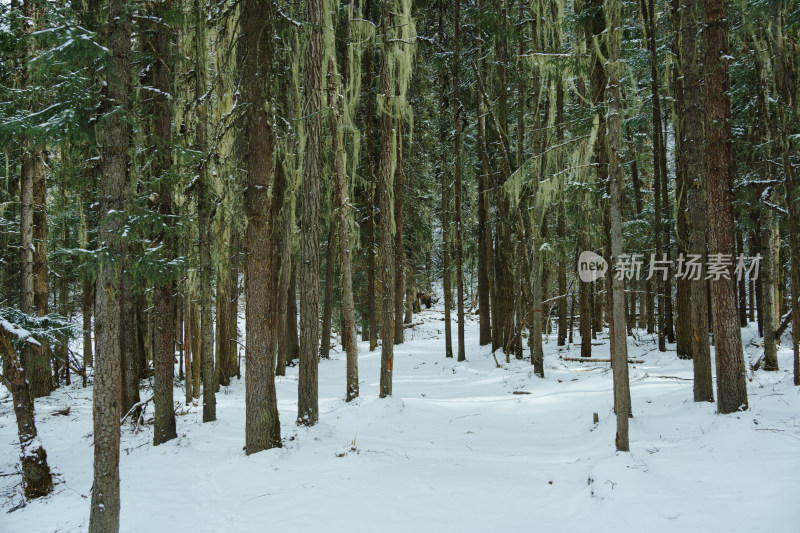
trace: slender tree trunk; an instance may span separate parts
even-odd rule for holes
[[[662,156],[662,133],[661,110],[657,66],[654,11],[654,0],[642,0],[641,5],[645,25],[647,46],[650,56],[651,75],[650,79],[653,132],[653,185],[655,205],[655,255],[657,260],[661,260],[664,254],[664,245],[663,238],[666,233],[663,228],[664,214],[665,210],[663,205],[666,201],[663,195],[662,181],[666,181],[666,176],[662,176],[662,171],[665,167],[661,160]],[[668,285],[660,274],[656,274],[655,287],[658,299],[657,320],[657,327],[659,351],[666,352],[666,332],[667,324],[666,317],[667,311]]]
[[[734,220],[732,198],[733,172],[732,136],[731,131],[730,83],[728,73],[728,30],[727,7],[725,0],[704,0],[705,14],[703,33],[705,44],[706,133],[707,137],[706,151],[708,164],[709,247],[711,255],[724,254],[732,258],[735,252],[734,238],[736,231]],[[737,306],[735,281],[730,267],[727,276],[711,281],[713,308],[714,341],[716,358],[718,410],[723,414],[739,411],[748,407],[745,369]]]
[[[768,207],[761,212],[759,220],[761,248],[764,253],[760,267],[758,281],[761,285],[763,298],[764,362],[764,371],[778,371],[777,345],[779,340],[775,334],[779,324],[780,316],[778,294],[779,270],[779,253],[780,243],[778,227],[774,220],[772,209]],[[773,156],[770,149],[771,141],[771,128],[769,108],[769,78],[759,42],[754,42],[754,59],[758,81],[757,99],[758,105],[757,122],[758,144],[765,147],[761,160],[755,163],[762,180],[769,181],[769,166]],[[743,327],[747,325],[746,292],[745,276],[740,274],[739,285],[740,318]],[[762,194],[773,205],[779,202],[777,192],[769,185],[769,189]],[[742,255],[744,249],[740,232],[737,236],[737,247]],[[764,33],[763,27],[758,33]]]
[[[367,289],[368,323],[370,351],[374,351],[378,344],[378,332],[377,321],[378,311],[376,295],[376,266],[375,213],[374,206],[377,201],[377,186],[378,180],[375,165],[374,131],[375,113],[375,98],[367,98],[365,105],[365,115],[366,155],[368,171],[367,184],[367,196],[365,213],[366,223]],[[373,59],[374,52],[371,42],[367,47],[364,60],[365,73],[364,84],[365,90],[369,93],[374,84]],[[366,0],[365,13],[365,19],[370,20],[372,4],[372,0]]]
[[[453,65],[454,135],[454,171],[455,229],[455,254],[458,336],[458,350],[457,361],[465,361],[465,326],[464,303],[463,256],[462,203],[462,129],[464,109],[460,97],[460,63],[461,59],[460,48],[460,6],[461,0],[454,0],[455,4],[453,44]]]
[[[198,247],[200,263],[199,273],[200,307],[200,359],[202,364],[203,396],[203,422],[216,421],[216,402],[215,395],[216,385],[214,363],[213,325],[212,312],[212,287],[213,267],[211,257],[212,225],[213,212],[215,211],[211,179],[208,167],[208,159],[200,162],[197,201],[199,236]],[[203,154],[207,149],[207,120],[206,101],[203,97],[206,91],[206,57],[205,16],[199,4],[199,0],[195,0],[195,51],[196,57],[195,80],[195,96],[197,100],[196,131],[196,143]]]
[[[341,121],[340,89],[335,74],[335,63],[331,59],[329,70],[329,102],[332,108],[331,121],[331,132],[334,167],[335,202],[338,221],[339,254],[341,266],[342,305],[343,325],[342,334],[346,360],[346,401],[351,401],[359,396],[357,340],[355,309],[353,292],[350,237],[349,231],[350,219],[347,180],[344,163],[343,127]]]
[[[319,287],[320,223],[319,219],[321,164],[321,122],[322,30],[323,0],[307,0],[308,17],[311,27],[305,58],[304,106],[303,115],[306,119],[306,147],[303,162],[301,239],[300,285],[300,361],[298,391],[298,424],[313,425],[318,422]]]
[[[184,286],[183,307],[184,305],[183,318],[183,329],[185,368],[185,404],[188,405],[192,403],[193,393],[193,345],[192,340],[193,336],[192,329],[192,296],[191,285],[188,273]]]
[[[293,253],[294,201],[291,193],[287,192],[283,198],[281,225],[281,256],[279,282],[278,338],[277,342],[278,348],[276,370],[276,375],[285,376],[287,359],[291,360],[294,350],[293,340],[296,336],[296,309],[292,309],[291,302],[295,301],[295,294],[291,292],[292,286],[291,282],[293,275]],[[286,179],[286,172],[279,166],[276,170],[276,179]],[[294,313],[294,320],[290,320],[290,312]],[[291,327],[294,327],[294,336],[291,335]]]
[[[489,178],[492,170],[489,159],[486,125],[486,104],[484,100],[482,91],[478,91],[477,142],[477,148],[481,166],[478,181],[478,297],[480,330],[479,341],[481,347],[492,342],[492,278],[492,233],[490,218]],[[482,49],[483,40],[480,34],[476,34],[475,40],[476,54],[479,59],[478,75],[484,78],[485,64]],[[481,79],[479,85],[484,84]],[[480,11],[480,0],[478,6]]]
[[[441,210],[440,214],[442,241],[442,282],[444,307],[445,349],[446,358],[453,358],[451,322],[452,290],[451,283],[450,250],[450,211],[449,184],[447,156],[445,148],[449,129],[444,119],[447,115],[449,106],[448,89],[451,77],[448,73],[447,65],[443,62],[440,68],[439,79],[441,121],[439,128],[439,148],[440,152],[439,165],[441,192]],[[444,21],[445,1],[439,3],[438,32],[442,49],[447,48]]]
[[[404,139],[402,122],[398,122],[396,129],[396,143],[397,147],[395,168],[394,191],[393,197],[394,203],[395,233],[395,253],[396,257],[395,270],[395,285],[394,289],[395,321],[394,344],[402,344],[404,340],[403,316],[405,288],[405,269],[406,257],[404,248],[403,229],[403,204],[404,182],[405,178],[404,171],[403,145]]]
[[[246,133],[247,146],[245,167],[246,171],[245,209],[247,220],[245,251],[246,342],[245,347],[246,372],[245,376],[246,396],[245,453],[249,455],[265,449],[281,446],[280,429],[274,375],[275,366],[274,347],[275,315],[272,280],[272,221],[270,215],[268,189],[273,178],[273,139],[272,122],[266,110],[270,99],[273,9],[271,3],[265,0],[245,0],[242,4],[242,36],[239,53],[242,58],[242,87],[247,108]]]
[[[94,471],[89,528],[89,533],[116,533],[119,529],[120,495],[119,483],[121,364],[120,341],[120,264],[101,257],[97,280],[96,322],[97,346],[95,357],[93,390],[94,436]],[[108,101],[104,104],[107,115],[104,122],[101,167],[98,248],[118,253],[122,250],[121,231],[123,220],[121,216],[126,202],[128,154],[130,139],[129,124],[122,114],[127,113],[130,71],[131,19],[124,3],[119,0],[110,0],[108,7],[109,23],[106,30],[106,42],[111,54],[105,70]]]
[[[611,258],[621,257],[623,251],[622,214],[622,191],[624,187],[624,178],[620,161],[622,110],[622,101],[620,87],[621,64],[620,59],[620,13],[621,9],[619,0],[606,0],[606,16],[608,27],[608,61],[609,67],[608,92],[608,133],[606,140],[608,150],[610,203],[609,207],[611,251]],[[611,306],[610,335],[613,341],[611,354],[614,386],[614,402],[617,424],[616,445],[617,451],[629,451],[628,421],[631,411],[631,402],[628,375],[628,360],[624,302],[624,282],[621,276],[615,274],[611,278]]]
[[[171,105],[169,98],[171,91],[170,52],[169,48],[170,36],[163,19],[171,8],[171,0],[153,4],[154,31],[150,38],[153,57],[153,86],[156,93],[153,97],[153,137],[151,141],[154,148],[154,167],[159,185],[157,211],[163,217],[162,230],[156,239],[166,252],[168,260],[172,260],[173,238],[170,234],[172,207],[172,190],[169,177],[172,162],[171,149]],[[177,437],[173,403],[174,351],[174,326],[173,283],[171,280],[154,288],[154,338],[154,445],[158,445]]]
[[[382,273],[381,342],[381,366],[379,388],[379,396],[383,398],[392,394],[393,350],[394,334],[394,281],[395,267],[393,227],[393,208],[390,195],[393,190],[393,168],[392,164],[394,136],[392,113],[393,84],[391,79],[392,45],[389,39],[389,29],[392,24],[392,1],[385,1],[383,9],[381,25],[383,35],[381,85],[379,97],[380,107],[381,141],[380,170],[377,194],[380,213],[380,238],[379,261]]]
[[[693,255],[701,264],[705,264],[707,225],[705,177],[705,155],[703,151],[703,118],[701,76],[702,43],[698,36],[700,13],[698,4],[692,0],[680,0],[679,18],[680,35],[679,61],[683,79],[682,86],[683,95],[679,103],[679,117],[683,142],[682,156],[685,161],[687,196],[688,253]],[[696,275],[689,280],[689,327],[690,353],[693,359],[694,379],[694,401],[714,402],[711,367],[706,282],[703,275]]]
[[[319,354],[321,358],[329,358],[331,339],[331,333],[332,321],[335,278],[335,262],[337,246],[336,239],[336,222],[331,212],[326,252],[325,289],[323,302],[322,325],[321,329]]]

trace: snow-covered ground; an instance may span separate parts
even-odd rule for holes
[[[414,318],[422,324],[406,330],[406,343],[395,348],[393,398],[378,399],[379,353],[359,343],[360,400],[344,403],[345,360],[338,345],[332,359],[320,362],[320,423],[312,428],[296,427],[297,367],[277,379],[284,448],[244,456],[244,381],[235,381],[217,395],[217,422],[202,424],[200,406],[178,406],[178,439],[153,448],[151,427],[123,429],[121,462],[122,528],[123,532],[291,532],[526,531],[559,532],[607,531],[626,532],[796,532],[800,525],[800,390],[791,384],[791,352],[784,348],[779,353],[781,371],[748,373],[750,410],[737,415],[717,416],[713,404],[692,402],[691,361],[679,361],[673,352],[657,353],[652,338],[630,343],[630,357],[646,361],[630,367],[632,399],[631,454],[614,451],[615,420],[612,411],[611,373],[607,363],[564,362],[560,356],[579,356],[579,347],[558,349],[552,337],[545,345],[546,380],[534,376],[529,361],[512,360],[498,369],[488,347],[478,347],[477,317],[469,317],[466,333],[467,362],[444,358],[443,316],[440,311],[425,311]],[[91,391],[77,383],[36,402],[37,425],[57,481],[53,494],[22,507],[15,419],[8,395],[0,404],[0,533],[86,531],[92,478],[92,426]],[[743,331],[749,361],[761,354],[752,330]],[[607,340],[601,338],[593,356],[608,357]],[[175,388],[176,401],[184,398],[180,387]],[[71,405],[67,417],[55,412]],[[593,425],[592,413],[599,413],[599,424]]]

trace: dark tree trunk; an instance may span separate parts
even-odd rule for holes
[[[688,253],[693,254],[701,264],[705,263],[706,252],[707,218],[705,196],[705,162],[703,148],[703,118],[701,76],[702,43],[698,37],[700,14],[698,5],[692,0],[681,0],[679,12],[680,37],[679,60],[683,74],[682,89],[683,93],[679,103],[679,118],[682,123],[681,132],[683,140],[682,156],[685,162],[687,194]],[[694,401],[714,402],[708,328],[708,307],[704,275],[698,275],[689,280],[689,327],[690,353],[693,359],[694,379]]]
[[[460,48],[460,6],[461,0],[455,0],[453,48],[453,81],[454,153],[454,169],[455,239],[454,245],[455,251],[456,285],[458,333],[458,350],[457,361],[465,361],[465,326],[464,303],[463,256],[462,201],[462,127],[464,110],[460,98],[460,63],[461,59]]]
[[[245,0],[242,5],[242,37],[239,53],[242,58],[242,85],[244,100],[248,104],[246,114],[246,170],[245,211],[247,218],[245,249],[246,346],[245,350],[246,370],[246,431],[245,453],[249,455],[265,449],[281,446],[280,430],[274,377],[275,361],[274,355],[276,310],[274,304],[272,280],[272,221],[270,215],[268,189],[273,178],[273,132],[266,104],[270,102],[273,8],[270,2],[263,0]]]
[[[116,533],[119,529],[120,495],[119,482],[121,369],[120,328],[121,311],[119,302],[120,282],[119,263],[101,259],[97,280],[96,318],[97,346],[95,357],[93,391],[94,471],[89,528],[89,533]],[[98,247],[118,253],[123,249],[121,241],[122,213],[126,204],[128,153],[130,142],[130,127],[122,115],[128,112],[128,103],[130,71],[131,22],[125,2],[118,0],[110,0],[108,7],[109,22],[104,40],[111,53],[105,69],[108,100],[103,105],[107,115],[104,122],[101,167]]]
[[[484,100],[482,91],[478,91],[477,142],[478,153],[481,165],[478,181],[478,296],[480,331],[479,342],[481,346],[492,343],[492,301],[491,297],[492,289],[492,231],[490,221],[490,210],[489,179],[492,170],[489,159],[486,125],[486,104]],[[480,63],[478,69],[478,75],[484,78],[485,66],[482,49],[483,40],[480,34],[476,34],[475,45]],[[482,79],[478,85],[483,84]]]
[[[331,215],[330,220],[326,251],[325,288],[323,303],[322,324],[321,328],[319,353],[321,358],[329,358],[331,339],[332,318],[333,310],[335,267],[335,262],[337,246],[336,241],[336,222]]]
[[[41,444],[35,424],[33,399],[30,392],[29,384],[25,377],[24,370],[12,344],[11,333],[6,331],[4,327],[0,324],[0,341],[5,369],[11,371],[1,378],[11,394],[17,425],[20,448],[20,459],[22,470],[23,493],[27,499],[34,499],[50,493],[53,487],[53,482],[45,450]],[[31,344],[32,339],[24,343],[37,349],[40,347]]]
[[[308,17],[311,27],[305,58],[303,115],[306,119],[306,145],[303,162],[301,238],[300,285],[300,362],[298,384],[298,424],[315,425],[318,420],[319,291],[320,220],[321,140],[321,120],[322,32],[323,4],[322,0],[307,0]]]
[[[395,233],[395,253],[396,257],[395,270],[394,301],[395,309],[394,313],[395,319],[394,344],[400,344],[404,342],[403,311],[403,304],[405,292],[405,269],[406,257],[404,248],[403,229],[403,194],[404,190],[403,145],[404,138],[402,122],[398,122],[396,129],[396,140],[397,148],[395,176],[393,197],[394,203]]]
[[[448,114],[449,103],[448,88],[451,78],[447,71],[447,66],[443,61],[440,72],[440,112],[442,116],[439,133],[439,145],[440,153],[439,166],[441,190],[441,210],[440,215],[442,239],[442,278],[444,313],[445,345],[445,358],[453,358],[451,322],[452,291],[451,282],[450,251],[450,205],[447,154],[445,150],[448,128],[444,119]],[[447,48],[444,21],[445,1],[439,3],[438,33],[441,40],[439,44],[442,49]]]
[[[335,198],[336,213],[338,213],[339,245],[341,268],[342,303],[342,313],[343,321],[342,336],[346,358],[346,401],[351,401],[359,396],[356,324],[352,277],[350,235],[349,231],[350,219],[346,177],[344,163],[344,151],[343,128],[341,122],[341,107],[339,101],[340,90],[334,73],[336,64],[331,59],[329,71],[329,101],[332,107],[331,131],[332,141],[332,149],[334,158]]]
[[[620,257],[623,252],[622,213],[622,191],[624,187],[624,178],[620,159],[622,112],[622,101],[620,87],[621,64],[619,54],[621,30],[620,25],[620,0],[606,0],[607,17],[610,35],[608,48],[609,68],[608,93],[608,134],[606,139],[608,151],[610,200],[609,205],[611,257]],[[614,402],[617,424],[616,445],[617,451],[629,451],[628,423],[631,410],[631,402],[628,375],[628,360],[625,318],[624,281],[620,276],[612,275],[611,289],[613,294],[611,300],[610,335],[612,339],[612,364],[614,388]]]
[[[168,177],[172,159],[170,143],[171,135],[171,104],[169,100],[171,89],[170,49],[170,36],[163,20],[171,6],[171,0],[153,5],[152,20],[155,21],[150,41],[153,55],[153,86],[156,93],[153,97],[153,137],[151,141],[154,151],[153,164],[159,186],[156,209],[163,218],[161,231],[156,239],[166,252],[166,259],[172,260],[174,245],[170,232],[172,209],[172,192]],[[173,282],[169,281],[156,287],[154,291],[154,384],[154,446],[177,437],[173,405],[174,351],[174,327]]]
[[[380,121],[381,127],[381,145],[380,170],[377,195],[380,214],[380,238],[379,261],[382,273],[381,340],[381,366],[379,386],[379,396],[383,398],[392,394],[393,350],[394,334],[394,276],[395,272],[394,241],[392,228],[394,216],[390,196],[393,187],[392,150],[394,135],[392,113],[392,104],[393,90],[390,73],[392,43],[389,38],[389,29],[392,24],[392,1],[385,1],[382,15],[381,26],[383,35],[381,85],[379,98],[382,100]]]
[[[703,29],[705,45],[706,132],[707,138],[706,152],[708,163],[709,248],[711,254],[725,254],[733,258],[735,252],[735,227],[732,202],[733,164],[731,124],[730,87],[728,72],[728,30],[727,5],[725,0],[705,0],[705,25]],[[718,411],[723,414],[746,409],[748,405],[745,370],[741,334],[739,326],[735,281],[729,268],[729,277],[711,281],[713,305],[714,342],[716,356]]]
[[[211,256],[212,220],[215,209],[211,180],[207,159],[200,162],[198,186],[197,203],[199,234],[198,248],[200,263],[199,273],[200,339],[200,359],[202,364],[203,398],[203,422],[216,421],[216,381],[215,377],[212,308],[212,280],[214,272]],[[195,0],[195,54],[196,58],[195,79],[195,97],[198,101],[196,120],[197,135],[196,142],[199,148],[204,154],[207,150],[207,103],[203,97],[206,92],[206,61],[205,16],[199,4],[199,0]]]

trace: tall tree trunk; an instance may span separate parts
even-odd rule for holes
[[[763,253],[758,280],[762,288],[763,303],[764,347],[764,371],[778,371],[777,345],[778,341],[775,334],[779,324],[780,313],[778,295],[780,238],[771,207],[767,206],[761,213],[759,220],[761,248]],[[766,44],[763,39],[754,39],[754,59],[758,81],[757,90],[757,124],[758,144],[764,147],[764,154],[756,163],[761,179],[766,182],[770,180],[769,170],[772,154],[770,149],[772,132],[769,108],[769,78],[764,59],[765,51],[758,49]],[[743,321],[742,326],[747,325],[745,275],[739,275],[740,317]],[[775,205],[778,201],[777,193],[771,185],[760,197],[767,199],[770,204]],[[742,255],[744,246],[737,241],[737,247]],[[757,32],[764,33],[763,27]],[[736,237],[741,240],[741,232]]]
[[[704,0],[705,81],[706,97],[705,121],[707,136],[706,150],[708,165],[709,246],[711,255],[724,254],[732,258],[735,252],[734,238],[736,230],[734,221],[732,200],[733,170],[732,137],[731,130],[730,83],[728,73],[728,24],[726,0]],[[711,281],[713,305],[713,323],[716,360],[718,411],[723,414],[739,411],[748,405],[742,341],[739,326],[735,281],[730,267],[727,276]]]
[[[321,163],[321,120],[322,32],[323,0],[308,0],[307,6],[311,32],[306,50],[303,115],[306,119],[306,145],[303,163],[300,276],[300,361],[298,391],[298,424],[313,425],[318,421],[318,361],[319,339],[319,266],[320,244],[319,226]]]
[[[680,71],[680,64],[676,61],[672,68],[674,94],[673,105],[674,117],[673,121],[675,165],[676,227],[676,240],[678,257],[685,257],[689,252],[689,241],[690,223],[688,216],[689,177],[687,171],[683,130],[683,122],[678,117],[686,106],[683,100],[685,98],[684,79]],[[676,351],[679,358],[688,359],[692,358],[691,343],[691,280],[684,276],[678,276],[676,307],[677,314],[676,327]],[[681,29],[680,22],[680,0],[670,0],[670,11],[673,27],[672,51],[676,58],[680,58]]]
[[[480,330],[479,341],[481,347],[492,342],[492,283],[492,231],[490,221],[489,177],[492,171],[489,159],[486,125],[487,104],[484,100],[482,91],[478,91],[477,142],[477,148],[481,166],[478,181],[478,297]],[[480,59],[476,76],[485,77],[485,61],[482,50],[483,39],[480,33],[476,33],[475,41],[476,55]],[[483,81],[479,80],[479,85],[483,85]],[[480,11],[480,0],[477,7]]]
[[[49,313],[48,302],[49,291],[48,242],[46,195],[47,197],[45,166],[44,161],[45,153],[39,146],[31,149],[30,161],[33,185],[33,241],[34,245],[33,262],[33,303],[37,315],[41,317],[45,316]],[[45,396],[49,395],[53,388],[53,381],[50,360],[51,348],[48,342],[42,342],[39,350],[34,351],[28,369],[31,392],[34,398]]]
[[[445,344],[445,358],[453,358],[451,318],[452,296],[450,259],[450,210],[449,185],[447,155],[445,148],[449,129],[444,118],[447,116],[449,107],[448,88],[451,78],[448,72],[447,65],[443,61],[439,73],[440,107],[441,121],[439,127],[439,148],[440,152],[439,165],[441,192],[441,207],[440,214],[442,241],[442,280],[444,312]],[[446,3],[442,1],[439,5],[438,22],[438,34],[441,41],[438,45],[443,49],[447,49],[444,20],[445,7]]]
[[[162,217],[162,229],[156,239],[166,252],[166,260],[172,260],[174,245],[170,231],[172,211],[172,190],[169,176],[172,164],[171,153],[171,104],[168,97],[171,93],[170,38],[164,19],[171,7],[171,0],[153,4],[152,19],[154,23],[153,33],[150,37],[153,57],[153,86],[156,93],[153,97],[153,126],[154,168],[159,187],[156,209]],[[173,281],[169,280],[155,287],[153,304],[155,320],[154,359],[154,445],[158,445],[177,437],[173,403],[174,351],[174,328]]]
[[[365,115],[366,155],[368,171],[367,182],[367,194],[365,214],[366,222],[367,289],[368,323],[370,351],[374,351],[378,344],[378,332],[377,321],[378,311],[376,295],[376,253],[375,230],[375,211],[374,207],[377,201],[377,187],[378,179],[376,170],[374,141],[376,133],[374,132],[375,112],[375,98],[367,98],[365,105]],[[374,84],[373,61],[374,50],[370,41],[365,52],[364,64],[365,70],[364,89],[369,95]],[[365,19],[370,20],[373,0],[366,0],[365,13]]]
[[[120,283],[119,263],[101,256],[97,280],[96,320],[97,346],[95,357],[93,390],[94,470],[89,528],[89,533],[116,533],[119,529],[120,496],[119,481],[121,368],[120,329],[121,312],[119,299]],[[101,166],[98,248],[118,253],[122,250],[121,231],[123,220],[120,214],[126,206],[128,153],[130,142],[130,129],[124,114],[128,112],[128,103],[130,68],[131,20],[125,3],[120,0],[110,0],[108,7],[109,21],[104,40],[111,53],[105,71],[108,100],[104,104],[106,115],[104,124]]]
[[[291,292],[294,267],[293,263],[294,233],[294,201],[292,197],[294,190],[284,193],[281,220],[281,257],[278,289],[279,293],[277,353],[276,375],[285,376],[287,360],[291,360],[294,354],[294,345],[293,341],[296,337],[296,311],[291,304],[295,299],[295,294]],[[279,166],[276,170],[276,179],[286,180],[286,171]],[[290,319],[290,312],[294,314],[294,320]],[[294,330],[294,335],[290,335],[292,326]]]
[[[460,97],[459,85],[461,80],[460,75],[460,63],[461,59],[460,48],[460,6],[461,0],[454,0],[455,4],[453,44],[453,83],[454,151],[454,166],[455,240],[454,244],[455,255],[457,309],[458,331],[458,350],[457,361],[465,361],[465,326],[464,303],[463,256],[462,201],[462,128],[464,109]]]
[[[382,53],[381,86],[379,100],[381,135],[380,174],[377,188],[378,206],[380,213],[380,237],[379,262],[382,273],[381,340],[381,366],[379,386],[379,396],[383,398],[392,394],[393,348],[394,336],[394,281],[395,267],[393,225],[394,220],[392,203],[390,195],[393,190],[393,168],[392,161],[393,155],[394,134],[392,114],[394,90],[391,78],[392,46],[389,35],[389,29],[392,24],[392,1],[385,1],[381,19],[381,27],[383,35]]]
[[[666,176],[661,174],[666,165],[662,162],[662,132],[661,111],[657,65],[657,54],[655,37],[654,0],[641,0],[641,7],[644,21],[647,45],[650,56],[651,75],[650,80],[653,133],[653,184],[655,207],[655,255],[657,260],[661,260],[664,255],[664,245],[663,238],[666,233],[663,226],[666,199],[663,195],[662,181],[666,181]],[[657,320],[657,327],[659,351],[666,352],[666,330],[667,298],[669,298],[669,288],[663,277],[659,276],[654,283],[658,299]]]
[[[794,384],[800,387],[800,270],[797,266],[800,262],[800,201],[797,197],[800,193],[800,180],[797,175],[796,144],[792,146],[791,132],[797,131],[797,123],[800,112],[797,92],[798,82],[795,61],[799,44],[785,32],[786,16],[784,2],[774,2],[773,7],[775,14],[771,37],[775,66],[778,103],[779,133],[784,180],[785,200],[788,214],[787,229],[791,259],[791,290],[793,365]]]
[[[608,27],[608,64],[609,68],[608,89],[608,133],[606,141],[608,151],[610,200],[609,205],[611,258],[619,258],[623,252],[622,215],[622,192],[624,185],[624,178],[620,161],[622,110],[622,101],[620,87],[621,65],[620,58],[620,13],[621,9],[619,0],[606,0],[606,16]],[[624,283],[623,278],[615,273],[611,278],[611,304],[610,335],[613,341],[611,354],[614,386],[614,402],[617,424],[616,445],[617,451],[629,451],[628,421],[631,411],[631,402],[628,375],[628,360],[625,315]]]
[[[680,34],[679,63],[682,74],[682,94],[678,109],[682,139],[682,156],[685,162],[687,198],[688,253],[693,255],[701,265],[705,263],[707,226],[705,176],[705,155],[703,151],[703,120],[701,76],[702,43],[698,37],[700,7],[692,0],[680,0],[679,18]],[[710,353],[706,282],[703,275],[695,275],[689,280],[689,336],[694,375],[694,401],[714,402]]]
[[[215,209],[211,180],[208,167],[208,159],[200,161],[197,201],[199,236],[198,247],[200,263],[199,267],[200,344],[200,359],[202,364],[203,398],[203,422],[216,421],[216,401],[215,397],[216,385],[214,365],[213,323],[212,314],[212,288],[213,266],[211,258],[212,220]],[[195,0],[195,52],[196,56],[195,77],[195,97],[197,101],[196,130],[196,143],[203,154],[207,151],[207,104],[204,96],[206,92],[206,57],[205,16],[198,0]]]
[[[404,308],[403,304],[405,292],[405,269],[406,257],[404,248],[403,229],[403,205],[404,183],[405,177],[404,172],[403,145],[404,139],[402,122],[398,122],[395,133],[397,149],[393,199],[394,203],[395,235],[395,253],[396,257],[395,270],[394,302],[395,308],[395,321],[394,344],[402,344],[404,340],[403,313]]]
[[[190,274],[187,273],[184,285],[183,306],[184,304],[183,317],[183,333],[185,368],[185,404],[188,405],[192,403],[193,393],[193,365],[194,349],[192,341],[193,336],[192,331],[192,285],[190,281]]]
[[[273,178],[273,139],[272,122],[267,112],[267,105],[270,101],[273,9],[271,3],[265,0],[244,0],[242,7],[242,38],[239,52],[242,59],[242,87],[247,108],[246,133],[247,146],[245,167],[246,172],[245,209],[247,220],[245,251],[246,342],[245,347],[246,373],[246,433],[245,454],[250,454],[281,445],[280,431],[274,375],[275,368],[274,347],[275,315],[272,280],[272,221],[270,215],[268,189]]]
[[[346,401],[351,401],[359,396],[357,342],[355,308],[353,292],[350,237],[349,231],[350,219],[347,180],[344,163],[344,151],[343,128],[341,121],[340,89],[335,73],[335,63],[331,58],[329,70],[328,97],[332,108],[331,121],[331,133],[334,162],[334,180],[336,213],[338,214],[338,234],[341,270],[342,304],[343,326],[342,333],[344,348],[346,355]]]

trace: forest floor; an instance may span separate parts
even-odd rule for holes
[[[791,532],[800,524],[800,389],[792,385],[790,350],[780,349],[780,372],[748,371],[750,410],[735,415],[717,416],[714,404],[692,402],[692,362],[677,359],[673,344],[667,353],[658,353],[653,337],[629,338],[630,358],[644,361],[630,366],[632,400],[631,453],[616,453],[610,364],[564,361],[562,357],[579,357],[579,346],[557,348],[553,335],[544,343],[546,379],[535,378],[529,360],[506,360],[498,351],[499,369],[488,347],[478,347],[478,318],[469,315],[466,330],[467,361],[444,358],[443,314],[435,309],[417,314],[403,344],[395,347],[393,398],[378,399],[380,349],[369,353],[366,343],[359,343],[360,399],[345,403],[345,358],[339,346],[320,365],[320,423],[313,428],[296,427],[297,366],[276,380],[284,448],[244,455],[244,379],[217,393],[217,422],[201,423],[202,406],[176,404],[178,439],[153,448],[151,426],[123,426],[121,461],[122,531],[127,532],[310,532],[507,531],[580,532],[611,530],[618,532]],[[16,428],[10,397],[0,391],[0,532],[13,533],[86,531],[92,478],[92,388],[82,389],[79,381],[35,402],[37,425],[57,480],[54,493],[22,507]],[[753,329],[742,330],[749,364],[763,353]],[[608,337],[600,335],[592,357],[609,358]],[[180,384],[176,384],[175,400],[184,398]],[[57,413],[69,405],[68,415]]]

